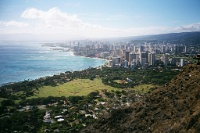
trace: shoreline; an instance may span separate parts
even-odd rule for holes
[[[36,80],[43,79],[50,77],[53,77],[55,75],[61,75],[61,74],[66,72],[69,71],[73,72],[74,71],[80,71],[78,72],[83,71],[90,68],[96,68],[96,69],[101,67],[106,66],[107,60],[102,58],[93,57],[89,57],[77,55],[75,55],[73,51],[62,51],[65,52],[71,52],[73,53],[73,57],[74,56],[85,58],[94,59],[103,60],[106,62],[101,65],[95,67],[89,66],[89,67],[78,70],[66,70],[62,72],[58,73],[51,74],[46,76],[40,76],[36,78],[31,79],[30,77],[26,79],[18,81],[14,81],[3,83],[0,84],[0,87],[7,86],[5,85],[10,85],[23,82],[26,81],[32,81]],[[54,50],[57,51],[59,50]],[[52,50],[51,48],[50,50]]]
[[[63,47],[58,47],[59,48],[63,48],[62,52],[70,52],[73,53],[73,56],[81,57],[85,58],[94,59],[103,60],[106,62],[104,64],[93,68],[97,68],[102,66],[106,66],[106,64],[110,61],[107,59],[96,57],[92,57],[81,55],[74,54],[76,53],[71,49],[67,49],[69,50],[65,51]],[[61,49],[57,49],[57,47],[53,47],[55,48],[53,49],[52,50],[50,46],[50,50],[58,51]],[[85,70],[83,69],[79,70],[77,71],[80,71]],[[49,47],[48,45],[47,47]],[[86,67],[86,69],[87,69],[87,68]]]
[[[76,53],[71,49],[67,48],[67,50],[64,50],[66,49],[62,47],[58,47],[46,46],[40,45],[44,47],[49,47],[50,49],[51,50],[56,51],[60,51],[61,50],[63,52],[69,52],[73,53],[74,56],[82,57],[86,58],[95,59],[105,60],[107,62],[110,60],[102,58],[97,57],[93,57],[81,55],[74,54]],[[105,65],[105,64],[104,63],[104,65]]]

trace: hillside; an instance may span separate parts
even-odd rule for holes
[[[164,42],[167,43],[182,44],[187,45],[192,44],[196,45],[200,44],[200,32],[184,32],[180,33],[170,33],[166,34],[150,35],[134,37],[130,38],[132,37],[126,38],[133,41],[130,42],[135,43],[148,41],[146,42],[152,42],[156,43],[160,42],[160,43]]]
[[[121,132],[156,132],[154,133],[163,132],[196,132],[200,131],[200,66],[194,65],[189,65],[184,67],[183,71],[179,74],[167,84],[165,86],[158,88],[153,91],[148,95],[144,96],[143,100],[133,103],[130,107],[121,109],[115,110],[111,113],[109,117],[105,118],[99,119],[99,121],[93,124],[85,129],[81,132],[93,133],[91,132],[114,132],[112,133]]]

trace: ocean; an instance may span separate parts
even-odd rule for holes
[[[40,43],[15,43],[1,42],[0,45],[0,85],[7,83],[28,80],[33,80],[41,77],[50,76],[64,72],[69,71],[76,71],[86,69],[90,67],[97,67],[103,65],[107,61],[100,59],[83,57],[81,56],[75,56],[74,57],[73,52],[69,51],[70,52],[64,52],[57,50],[51,50],[50,47],[42,47]]]

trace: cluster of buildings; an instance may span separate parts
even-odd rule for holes
[[[175,46],[168,44],[169,45],[159,44],[160,45],[155,44],[153,45],[147,44],[143,45],[136,46],[130,47],[127,48],[129,49],[117,49],[113,51],[111,60],[109,61],[109,65],[112,67],[122,66],[123,67],[129,67],[133,68],[140,67],[143,69],[145,69],[149,67],[150,66],[157,66],[161,65],[166,67],[169,65],[175,66],[179,66],[183,67],[185,65],[185,61],[184,58],[177,58],[176,55],[185,54],[187,51],[187,47],[182,45],[175,45]]]
[[[134,68],[139,67],[143,69],[147,68],[151,66],[157,66],[161,65],[166,67],[170,65],[173,66],[178,66],[182,67],[187,63],[184,58],[177,57],[177,55],[183,55],[187,53],[187,46],[180,44],[172,44],[166,43],[168,44],[160,43],[156,44],[150,43],[132,44],[134,43],[114,43],[95,41],[96,42],[88,41],[90,42],[79,43],[81,42],[74,43],[73,48],[74,53],[77,55],[85,56],[90,57],[94,57],[103,58],[108,60],[108,66],[113,67],[123,67],[127,68],[130,67],[134,69]]]

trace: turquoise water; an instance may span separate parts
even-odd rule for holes
[[[107,61],[99,59],[89,58],[78,56],[74,56],[72,52],[64,52],[52,50],[51,51],[49,47],[41,47],[41,44],[35,43],[21,43],[17,44],[9,43],[0,43],[0,85],[11,82],[16,82],[30,79],[31,80],[36,79],[41,77],[50,76],[61,73],[67,71],[75,71],[85,69],[91,67],[97,67],[104,64]]]

